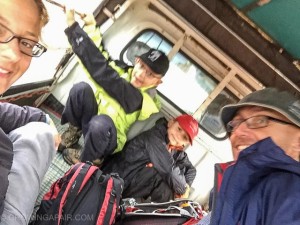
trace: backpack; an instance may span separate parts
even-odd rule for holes
[[[45,194],[38,210],[30,225],[77,225],[81,224],[90,225],[109,225],[114,223],[118,210],[124,183],[118,174],[113,173],[105,175],[102,172],[98,167],[85,163],[78,163],[69,169],[65,174],[65,175],[53,183],[49,191]]]

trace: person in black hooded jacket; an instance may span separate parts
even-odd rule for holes
[[[124,181],[124,185],[123,198],[132,197],[138,199],[146,199],[150,198],[152,202],[164,202],[176,198],[188,198],[190,188],[196,175],[196,170],[189,160],[188,155],[183,151],[188,144],[192,144],[193,139],[197,136],[198,130],[198,122],[190,115],[185,114],[169,121],[163,118],[158,120],[155,126],[149,130],[142,133],[126,143],[123,150],[119,153],[112,155],[109,160],[105,161],[101,168],[104,173],[117,172]]]

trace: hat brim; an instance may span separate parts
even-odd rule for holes
[[[251,102],[247,102],[247,103],[234,104],[228,105],[223,107],[220,113],[223,124],[226,128],[227,123],[233,119],[239,109],[243,107],[250,106],[256,106],[265,108],[273,110],[281,114],[286,117],[289,121],[293,123],[297,126],[300,127],[300,123],[295,119],[289,115],[281,109],[276,107],[273,107],[269,105],[258,103]]]
[[[146,44],[142,42],[137,41],[131,45],[128,49],[126,53],[126,55],[127,59],[132,63],[133,66],[135,64],[135,60],[136,58],[150,50],[150,47]]]

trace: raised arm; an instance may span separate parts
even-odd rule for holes
[[[94,81],[99,85],[112,97],[118,101],[125,111],[125,112],[130,113],[135,111],[141,107],[143,97],[142,96],[138,89],[134,88],[130,83],[120,76],[116,70],[110,66],[109,62],[107,59],[107,55],[103,55],[94,42],[87,34],[79,25],[74,19],[73,23],[70,22],[68,27],[65,31],[66,34],[74,52],[78,57]]]

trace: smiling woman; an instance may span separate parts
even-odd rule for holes
[[[4,93],[17,79],[19,79],[28,68],[31,61],[31,56],[38,54],[35,56],[41,55],[44,50],[43,46],[37,43],[40,33],[39,11],[37,5],[33,4],[28,4],[28,0],[24,1],[15,1],[16,3],[9,1],[1,1],[2,6],[0,9],[1,36],[0,55],[1,59],[0,64],[1,71],[0,82],[1,82],[0,93]],[[14,7],[14,4],[20,4],[20,7]],[[32,52],[33,49],[37,51]],[[5,18],[4,15],[8,15]],[[18,17],[18,20],[14,19]]]
[[[43,54],[42,58],[34,58],[31,63],[30,67],[25,73],[13,86],[24,85],[28,85],[33,82],[40,83],[52,80],[55,75],[56,68],[64,54],[68,51],[70,47],[64,34],[64,30],[67,26],[65,19],[63,10],[56,6],[46,1],[43,1],[47,10],[49,14],[49,21],[42,31],[41,36],[41,43],[47,48],[47,52]],[[87,4],[81,0],[76,0],[72,1],[68,0],[58,0],[59,3],[66,6],[73,7],[81,12],[88,13],[92,13],[102,0],[89,0],[89,4]]]
[[[55,153],[55,142],[54,137],[58,137],[58,145],[59,139],[56,129],[49,126],[50,118],[41,109],[26,106],[22,107],[13,104],[0,102],[0,140],[1,144],[0,149],[0,175],[1,179],[0,190],[0,210],[1,224],[9,225],[18,224],[23,225],[28,224],[31,213],[36,199],[40,189],[40,184],[46,172]],[[41,30],[47,20],[47,14],[41,0],[13,0],[7,1],[1,0],[0,6],[0,94],[3,94],[15,81],[21,77],[28,68],[33,56],[39,56],[45,51],[45,47],[38,43]]]

